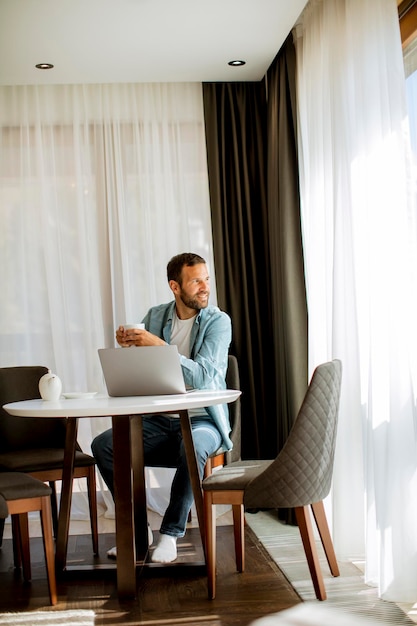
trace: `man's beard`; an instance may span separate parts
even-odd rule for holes
[[[208,296],[205,302],[206,303],[201,303],[197,298],[188,296],[183,292],[181,292],[180,297],[185,306],[189,308],[194,310],[199,311],[202,309],[207,307],[209,300]],[[206,295],[209,296],[209,294]]]

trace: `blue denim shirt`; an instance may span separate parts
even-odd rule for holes
[[[180,354],[180,358],[185,384],[197,389],[226,389],[225,379],[228,361],[228,353],[232,335],[230,317],[216,306],[209,305],[198,313],[195,319],[190,338],[190,359]],[[175,301],[152,307],[142,321],[149,332],[158,336],[169,344],[170,342],[173,316],[175,311]],[[207,412],[221,433],[225,450],[231,450],[233,445],[229,435],[231,430],[227,405],[216,405],[205,408]]]

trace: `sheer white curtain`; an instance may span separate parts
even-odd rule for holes
[[[411,184],[403,63],[396,0],[314,0],[307,5],[296,30],[302,211],[309,312],[310,372],[317,363],[336,357],[343,361],[343,382],[333,490],[329,501],[336,551],[342,557],[366,558],[365,582],[378,586],[379,595],[386,600],[413,602],[417,600],[417,486],[416,405],[415,401],[417,350],[417,251],[415,189]]]
[[[99,347],[115,345],[114,332],[119,323],[140,321],[150,306],[170,300],[172,295],[167,285],[166,264],[171,256],[181,251],[193,251],[207,258],[212,276],[212,303],[215,299],[215,288],[201,84],[136,84],[65,86],[24,86],[0,88],[0,193],[2,281],[2,305],[0,309],[0,366],[39,364],[48,366],[63,379],[63,391],[105,390],[97,353]],[[110,418],[81,420],[79,442],[87,453],[93,436],[110,425]]]

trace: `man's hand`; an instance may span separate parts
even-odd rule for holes
[[[149,331],[142,329],[126,329],[122,326],[120,326],[116,331],[116,340],[121,347],[140,346],[164,345],[167,343]]]

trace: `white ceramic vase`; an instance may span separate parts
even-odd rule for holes
[[[46,401],[55,401],[59,399],[62,391],[62,383],[59,377],[51,372],[49,369],[48,372],[40,378],[39,383],[39,391],[42,399]]]

